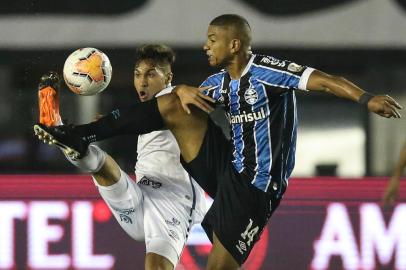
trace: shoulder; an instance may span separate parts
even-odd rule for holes
[[[222,70],[219,72],[211,75],[202,83],[202,87],[204,85],[213,85],[213,84],[217,85],[221,83],[223,79],[225,74],[226,74],[226,70]]]

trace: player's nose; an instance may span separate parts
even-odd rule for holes
[[[144,87],[148,86],[148,81],[146,77],[143,77],[141,80],[141,85]]]

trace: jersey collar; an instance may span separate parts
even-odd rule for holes
[[[255,54],[251,54],[251,57],[249,61],[243,71],[241,75],[242,78],[249,70],[251,66],[256,55]]]

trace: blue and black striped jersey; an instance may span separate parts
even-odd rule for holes
[[[281,181],[287,181],[294,167],[296,142],[297,122],[296,100],[294,90],[299,89],[306,90],[307,81],[313,69],[299,65],[290,61],[280,60],[270,56],[260,55],[253,55],[239,80],[232,80],[226,70],[220,72],[209,77],[203,82],[201,86],[213,86],[205,93],[224,105],[231,127],[231,137],[233,145],[233,165],[238,172],[246,171],[252,176],[251,183],[258,188],[266,192],[271,187],[275,190],[279,190]]]

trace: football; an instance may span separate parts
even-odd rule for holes
[[[109,59],[106,54],[99,50],[94,48],[80,48],[69,55],[65,62],[63,70],[63,76],[66,83],[70,90],[77,94],[88,96],[97,94],[104,90],[110,82],[112,74],[112,67]]]

